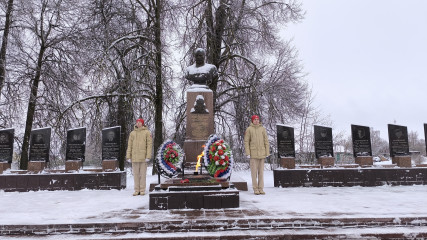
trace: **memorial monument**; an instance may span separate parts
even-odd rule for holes
[[[73,171],[77,171],[81,168],[83,163],[85,160],[85,155],[86,133],[86,128],[77,128],[73,129],[69,129],[67,132],[66,156],[65,166],[66,172]]]
[[[28,171],[35,172],[40,172],[46,167],[46,163],[49,162],[50,151],[50,147],[51,129],[50,127],[46,128],[43,128],[32,130],[30,136],[30,143],[29,156]]]
[[[294,128],[285,126],[285,125],[278,124],[276,125],[277,133],[277,147],[279,162],[280,160],[280,165],[282,168],[293,169],[295,168],[295,147],[294,132]]]
[[[184,145],[184,150],[186,158],[186,162],[191,163],[197,163],[197,157],[203,150],[203,146],[210,135],[214,133],[214,125],[213,92],[207,87],[212,81],[218,77],[217,68],[211,64],[205,63],[205,58],[206,54],[204,49],[198,48],[194,52],[195,63],[192,65],[187,67],[185,74],[185,78],[192,83],[186,93],[187,95],[187,103],[186,114],[187,118],[186,127],[186,135]]]
[[[333,141],[332,128],[314,125],[315,148],[315,155],[317,159],[319,164],[323,167],[324,166],[333,166],[335,161],[333,149]]]
[[[232,148],[222,139],[214,134],[214,125],[213,92],[206,86],[219,76],[215,65],[205,63],[205,49],[198,48],[194,52],[195,63],[186,69],[185,78],[192,83],[186,93],[187,98],[186,119],[186,133],[183,151],[178,144],[171,140],[167,140],[157,149],[156,160],[159,174],[168,179],[159,183],[149,195],[150,202],[149,210],[160,210],[188,208],[192,209],[233,208],[239,207],[239,193],[229,181],[233,165]],[[203,166],[207,170],[203,173]]]
[[[114,171],[118,169],[119,164],[120,150],[121,152],[120,146],[121,140],[120,142],[121,128],[119,125],[114,127],[106,128],[102,129],[102,167],[103,171]]]
[[[392,158],[392,163],[400,167],[412,167],[411,159],[409,151],[409,145],[407,127],[398,125],[388,124],[389,146],[390,155]]]
[[[3,129],[1,130],[0,131],[0,175],[5,170],[10,168],[11,166],[13,154],[14,133],[14,129]]]
[[[370,132],[370,128],[366,126],[355,125],[351,125],[352,140],[353,148],[353,155],[355,159],[355,163],[361,165],[359,166],[368,165],[373,165],[373,161],[371,145]]]

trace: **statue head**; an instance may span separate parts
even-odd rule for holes
[[[194,50],[194,58],[197,66],[199,66],[203,65],[205,61],[206,51],[202,48],[198,48]]]

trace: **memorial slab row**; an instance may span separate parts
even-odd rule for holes
[[[408,134],[407,127],[393,124],[388,124],[389,144],[390,154],[393,164],[404,167],[411,167],[411,162],[409,148]],[[353,148],[353,155],[355,158],[355,162],[360,165],[373,165],[372,148],[370,132],[369,126],[351,125],[351,132]],[[295,149],[294,128],[280,124],[276,124],[277,134],[277,150],[280,161],[280,165],[285,168],[294,168],[295,163],[290,162],[295,160]],[[320,165],[334,165],[334,160],[333,141],[332,128],[328,127],[314,125],[314,137],[315,155]],[[427,139],[427,124],[424,124],[424,129],[425,139]],[[426,142],[426,150],[427,148],[427,140]]]
[[[30,136],[29,162],[49,162],[51,135],[51,128],[41,128],[32,130]],[[65,161],[76,161],[85,162],[86,137],[86,128],[76,128],[67,130],[66,155]],[[119,126],[102,129],[102,160],[118,160],[120,155],[120,141],[121,127]],[[0,129],[0,162],[4,162],[11,163],[13,155],[14,133],[14,129]]]

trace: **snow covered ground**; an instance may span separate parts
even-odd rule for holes
[[[266,195],[253,195],[249,171],[238,171],[233,173],[232,178],[239,178],[247,181],[249,191],[240,191],[240,209],[266,211],[271,217],[290,218],[374,218],[389,217],[397,219],[404,217],[427,217],[427,186],[420,185],[408,186],[354,187],[312,187],[278,188],[274,187],[272,171],[265,171],[265,189]],[[155,221],[162,221],[176,217],[169,211],[148,211],[148,193],[144,196],[133,197],[133,177],[128,173],[127,182],[127,188],[123,190],[92,190],[68,191],[6,192],[0,190],[0,225],[22,225],[72,223],[99,223]],[[157,176],[148,175],[147,184],[157,181]],[[138,210],[138,217],[129,218],[129,214],[134,210]],[[385,231],[378,227],[378,232]],[[427,227],[419,227],[426,231]],[[286,230],[278,231],[282,234]],[[147,237],[153,233],[147,233]]]

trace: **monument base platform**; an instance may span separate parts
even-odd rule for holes
[[[110,172],[118,170],[119,166],[119,164],[118,160],[103,160],[102,163],[102,170],[105,172]]]
[[[280,167],[288,169],[295,169],[295,158],[293,157],[287,157],[285,158],[280,158],[279,162],[280,166]]]
[[[46,166],[46,162],[42,161],[29,161],[28,164],[28,169],[26,169],[30,172],[34,173],[38,173],[42,172],[45,168]]]
[[[399,167],[405,167],[410,168],[412,167],[412,163],[411,158],[410,156],[394,156],[396,157],[392,157],[392,163],[398,164],[396,165]]]
[[[357,156],[355,159],[355,163],[361,166],[369,166],[373,165],[373,157],[371,156]]]
[[[335,160],[335,158],[333,157],[319,157],[317,160],[319,165],[323,168],[324,167],[330,167],[334,166]]]
[[[300,169],[290,170],[282,169],[273,171],[274,181],[274,187],[308,187],[347,186],[370,186],[393,185],[423,185],[427,184],[427,168],[358,168],[356,169]]]
[[[45,190],[51,191],[58,190],[68,190],[72,191],[85,189],[104,190],[116,189],[118,190],[126,188],[126,172],[102,172],[68,173],[57,173],[53,172],[45,174],[29,174],[29,172],[20,170],[18,174],[6,174],[0,175],[0,190],[7,192],[15,192],[13,191],[21,192]]]
[[[170,187],[168,191],[154,191],[149,193],[149,209],[152,210],[184,209],[210,209],[233,208],[239,208],[239,191],[229,189],[220,191],[221,185],[216,186],[198,186],[182,187],[178,190],[176,189],[171,191]]]
[[[65,172],[77,172],[81,169],[83,164],[82,165],[82,161],[77,161],[69,160],[65,162]]]
[[[168,179],[162,183],[157,185],[154,190],[165,190],[173,188],[186,188],[182,191],[197,191],[190,188],[192,187],[200,187],[207,186],[205,187],[216,186],[221,186],[218,190],[230,188],[234,188],[235,187],[226,180],[227,179],[217,178],[215,179],[208,175],[196,175],[185,175],[184,178],[180,177],[176,178]]]
[[[11,168],[11,164],[7,162],[0,162],[0,174],[4,173],[2,172],[4,171]]]
[[[155,187],[155,191],[150,192],[149,197],[149,210],[156,210],[179,209],[199,209],[203,208],[210,209],[231,208],[235,208],[239,207],[239,192],[234,189],[234,185],[222,178],[212,178],[211,176],[203,174],[203,175],[196,174],[194,175],[184,175],[184,177],[169,179]]]

